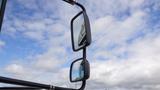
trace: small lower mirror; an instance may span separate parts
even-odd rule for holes
[[[76,82],[85,80],[89,78],[90,73],[89,70],[90,72],[89,67],[89,62],[87,60],[83,60],[83,58],[79,59],[78,59],[74,61],[71,65],[70,72],[70,81],[72,82]]]

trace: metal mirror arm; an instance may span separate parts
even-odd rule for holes
[[[83,50],[83,56],[84,60],[86,60],[86,56],[87,58],[86,53],[86,47],[84,47]]]
[[[84,89],[86,85],[86,80],[84,80],[83,82],[82,80],[82,85],[80,89],[78,90],[84,90]],[[86,60],[86,48],[87,47],[83,48],[83,57],[84,59],[82,60]]]
[[[66,88],[60,87],[49,85],[38,83],[32,82],[21,80],[11,78],[3,77],[0,76],[0,83],[4,83],[8,84],[17,85],[26,86],[24,87],[0,87],[0,90],[25,90],[23,89],[28,90],[26,89],[31,90],[38,90],[42,89],[53,90],[76,90],[78,89]],[[82,90],[84,89],[79,89]]]
[[[53,86],[49,85],[48,85],[37,83],[27,81],[21,80],[10,78],[0,76],[0,83],[4,83],[8,84],[19,85],[30,87],[35,87],[42,88],[49,89]]]
[[[0,87],[0,90],[41,90],[41,88],[31,87]]]
[[[64,1],[70,4],[74,5],[75,1],[71,0],[61,0]]]
[[[77,90],[84,90],[84,89],[86,85],[86,80],[82,82],[82,86]]]
[[[0,90],[42,90],[46,88],[42,88],[30,87],[0,87]],[[59,87],[55,87],[55,88],[46,89],[49,90],[78,90],[76,89],[72,89]]]
[[[85,13],[86,11],[86,10],[83,5],[73,0],[62,0],[72,5],[76,5],[81,8]]]
[[[78,6],[85,12],[86,12],[86,10],[83,5],[77,2],[73,3]]]

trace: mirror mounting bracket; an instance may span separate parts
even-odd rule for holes
[[[84,89],[86,85],[86,80],[85,80],[83,81],[82,82],[82,86],[77,90],[84,90]]]
[[[74,5],[75,3],[75,1],[71,0],[62,0],[70,4]]]
[[[76,5],[81,8],[85,13],[86,11],[86,10],[83,5],[73,0],[62,0],[72,5]]]
[[[86,47],[84,47],[83,50],[83,60],[86,60],[87,55],[86,54]]]
[[[86,10],[83,5],[77,2],[75,2],[75,5],[79,6],[85,13],[86,11]]]

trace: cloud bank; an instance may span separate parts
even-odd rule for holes
[[[160,61],[159,59],[160,55],[160,19],[159,15],[160,9],[160,1],[158,0],[115,0],[97,0],[99,1],[91,0],[79,0],[80,3],[84,4],[87,10],[91,23],[93,41],[91,46],[88,49],[88,55],[87,57],[91,64],[91,77],[87,83],[87,90],[160,90],[160,72],[159,74],[160,66],[159,67]],[[73,53],[71,48],[70,33],[70,29],[69,24],[71,19],[80,9],[69,5],[61,1],[57,0],[54,1],[50,0],[16,0],[14,1],[9,1],[7,8],[3,29],[2,37],[4,42],[8,40],[13,47],[0,41],[0,47],[5,45],[9,49],[2,49],[3,53],[8,52],[7,55],[11,53],[11,58],[3,58],[8,62],[4,66],[2,75],[28,80],[51,84],[60,86],[71,87],[76,87],[77,85],[69,83],[69,68],[70,64],[73,60],[81,57],[81,53]],[[14,55],[14,51],[10,51],[11,47],[12,48],[16,46],[17,48],[16,50],[20,52],[19,55]],[[29,42],[31,46],[28,45]],[[15,8],[15,4],[17,5]]]

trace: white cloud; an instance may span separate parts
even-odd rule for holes
[[[159,90],[159,74],[158,72],[160,68],[159,65],[160,64],[159,59],[160,54],[159,51],[159,41],[159,37],[154,37],[159,35],[152,32],[149,33],[154,33],[152,36],[146,36],[146,37],[142,39],[143,35],[141,37],[135,36],[134,40],[138,40],[132,43],[127,43],[127,40],[133,37],[139,33],[143,32],[145,35],[148,34],[148,29],[154,28],[154,26],[150,27],[148,27],[148,21],[148,17],[150,14],[141,9],[141,6],[144,6],[143,2],[145,1],[141,0],[140,2],[133,1],[127,1],[131,3],[134,10],[131,10],[132,12],[128,17],[121,19],[118,18],[112,14],[109,14],[95,20],[92,26],[93,38],[94,42],[89,53],[90,53],[91,57],[93,57],[89,59],[94,61],[92,63],[92,69],[91,67],[92,73],[91,72],[92,77],[87,85],[91,85],[86,89],[95,90],[93,89],[106,90],[106,89],[113,90]],[[120,54],[125,54],[125,58],[119,58],[118,55],[122,55]],[[111,49],[110,45],[112,45],[114,49]],[[156,28],[157,33],[160,30]],[[95,8],[94,10],[96,11],[100,11]],[[121,7],[116,11],[118,12]],[[115,9],[110,9],[111,11]],[[98,4],[101,5],[102,7],[102,4]],[[92,8],[94,7],[89,7]]]
[[[0,47],[1,47],[5,46],[5,42],[0,40]]]
[[[160,74],[159,72],[160,68],[159,63],[160,65],[159,55],[160,57],[160,43],[159,41],[160,37],[154,37],[148,36],[146,37],[138,40],[133,44],[131,46],[127,46],[129,47],[128,51],[132,53],[130,57],[128,59],[124,60],[117,60],[119,59],[104,61],[100,61],[96,60],[97,62],[92,63],[92,71],[91,76],[92,74],[92,80],[98,82],[105,83],[106,87],[111,88],[118,87],[124,88],[124,90],[128,88],[129,89],[139,90],[144,88],[144,90],[148,90],[149,88],[153,88],[150,90],[155,90],[160,84],[159,80],[160,78]],[[118,90],[120,89],[115,89]]]
[[[25,70],[23,66],[18,64],[10,64],[12,65],[8,65],[5,69],[7,72],[12,73],[16,75],[24,75],[25,74]]]
[[[91,47],[89,47],[88,57],[91,62],[91,77],[87,84],[87,90],[106,90],[107,87],[110,90],[160,90],[160,81],[159,77],[160,63],[159,59],[160,53],[159,47],[160,45],[158,33],[148,34],[148,30],[153,29],[150,27],[149,20],[150,13],[145,10],[151,7],[143,7],[151,2],[143,0],[97,0],[99,1],[91,0],[86,0],[82,1],[86,7],[91,21],[92,31],[93,43]],[[25,39],[30,39],[38,41],[39,45],[43,46],[44,52],[23,58],[22,63],[24,64],[12,64],[7,66],[5,70],[13,75],[18,75],[21,79],[25,79],[45,83],[51,83],[55,85],[66,86],[73,87],[73,84],[69,84],[68,79],[69,67],[62,67],[67,62],[69,62],[68,59],[80,57],[82,53],[71,53],[71,49],[69,23],[71,19],[76,13],[78,9],[72,9],[75,7],[68,5],[68,4],[58,0],[56,1],[49,0],[49,1],[42,0],[42,4],[40,1],[32,0],[27,1],[21,0],[17,0],[26,9],[32,10],[36,11],[32,14],[27,15],[26,12],[13,14],[8,14],[7,18],[13,18],[6,21],[6,27],[8,34],[12,33],[16,35],[15,33],[20,32]],[[135,38],[132,43],[127,43],[127,40],[133,38],[135,35]],[[136,35],[142,32],[146,35],[140,37],[136,36]],[[157,10],[159,5],[160,4],[156,4],[153,8]],[[0,41],[0,47],[6,44]],[[117,57],[124,54],[125,58]],[[23,60],[30,61],[26,64]],[[156,29],[157,33],[159,30],[157,27]],[[43,5],[47,5],[44,8]],[[156,26],[159,27],[158,23]],[[154,0],[152,2],[153,5]]]
[[[137,8],[141,7],[141,4],[142,6],[145,0],[137,0],[139,1],[135,0],[132,0],[131,3],[131,7],[137,7],[135,8],[139,7]]]
[[[141,11],[138,11],[134,13],[129,17],[123,20],[120,20],[115,17],[111,16],[107,16],[94,21],[93,25],[92,26],[92,33],[93,41],[96,43],[93,43],[92,47],[93,49],[96,48],[95,50],[96,50],[94,54],[95,54],[94,56],[98,55],[98,53],[105,52],[109,53],[105,50],[108,48],[110,48],[110,45],[123,46],[126,44],[126,41],[133,37],[133,36],[139,32],[140,32],[147,28],[146,27],[147,14],[145,12]],[[124,53],[124,50],[120,50],[120,49],[114,52],[115,53],[121,51]]]
[[[57,47],[56,49],[51,49],[46,53],[39,55],[35,58],[35,66],[39,68],[41,68],[47,70],[52,70],[52,71],[59,67],[61,67],[61,65],[63,65],[65,58],[66,52],[65,50]],[[64,60],[59,58],[59,56],[62,56],[64,59]],[[56,54],[58,53],[61,54],[61,55]],[[57,56],[55,55],[59,55]]]

